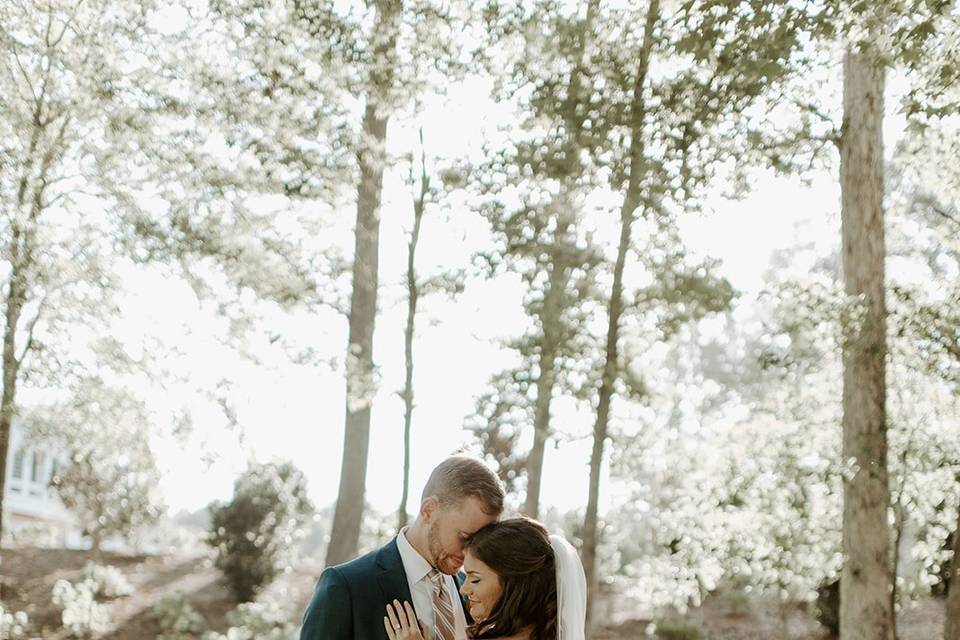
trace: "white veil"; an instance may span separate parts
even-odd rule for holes
[[[586,581],[583,567],[577,552],[565,538],[556,534],[548,536],[554,553],[556,568],[558,607],[558,640],[585,640],[586,592]]]

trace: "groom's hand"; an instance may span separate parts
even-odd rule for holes
[[[429,638],[429,632],[425,624],[418,620],[412,606],[409,602],[404,602],[402,606],[398,600],[394,600],[394,604],[387,604],[387,614],[384,618],[384,625],[390,640],[425,640]]]

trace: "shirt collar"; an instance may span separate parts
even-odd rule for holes
[[[404,527],[397,536],[397,544],[404,568],[409,580],[413,584],[417,584],[427,576],[433,568],[407,540],[406,534],[409,527]]]

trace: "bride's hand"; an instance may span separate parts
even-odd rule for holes
[[[424,640],[430,637],[425,625],[421,629],[421,623],[417,618],[412,606],[409,602],[404,602],[402,607],[398,600],[394,600],[393,604],[387,604],[387,614],[384,618],[384,625],[390,640]]]

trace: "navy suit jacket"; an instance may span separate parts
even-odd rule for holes
[[[381,548],[346,563],[325,569],[320,576],[316,589],[303,617],[300,640],[389,640],[383,624],[387,604],[398,598],[401,602],[413,602],[395,537]],[[458,590],[464,580],[461,573],[455,579]],[[425,618],[428,612],[417,612],[418,617]],[[471,619],[466,615],[469,624]]]

